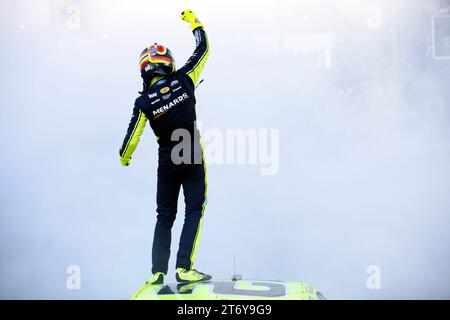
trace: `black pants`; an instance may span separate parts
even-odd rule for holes
[[[185,202],[185,217],[179,244],[176,266],[178,268],[192,269],[200,240],[204,212],[206,207],[207,199],[207,180],[205,167],[204,163],[198,164],[174,164],[171,159],[171,148],[159,147],[159,156],[157,190],[157,221],[154,234],[152,253],[152,273],[161,272],[167,274],[171,243],[171,231],[177,212],[177,205],[180,188],[182,185]]]

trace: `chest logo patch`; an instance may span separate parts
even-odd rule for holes
[[[170,89],[169,87],[162,87],[164,88],[160,89],[160,93],[164,94],[168,92]]]
[[[163,106],[153,111],[153,119],[156,119],[177,105],[188,99],[190,97],[185,93],[182,94],[170,102]]]

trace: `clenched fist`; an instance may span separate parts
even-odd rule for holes
[[[196,16],[194,12],[190,10],[184,10],[181,14],[180,18],[185,21],[191,24],[192,30],[196,29],[198,27],[203,27],[203,25]]]

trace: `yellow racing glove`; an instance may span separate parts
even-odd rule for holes
[[[203,27],[203,25],[196,16],[195,13],[190,10],[184,10],[181,14],[180,18],[185,21],[189,23],[190,23],[192,30],[196,29],[198,27]]]
[[[121,163],[123,166],[129,166],[131,162],[131,159],[124,158],[120,156],[119,155]]]

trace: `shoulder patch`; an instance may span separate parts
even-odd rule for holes
[[[159,80],[154,84],[156,85],[160,85],[168,81],[167,80],[167,79],[164,78]]]

